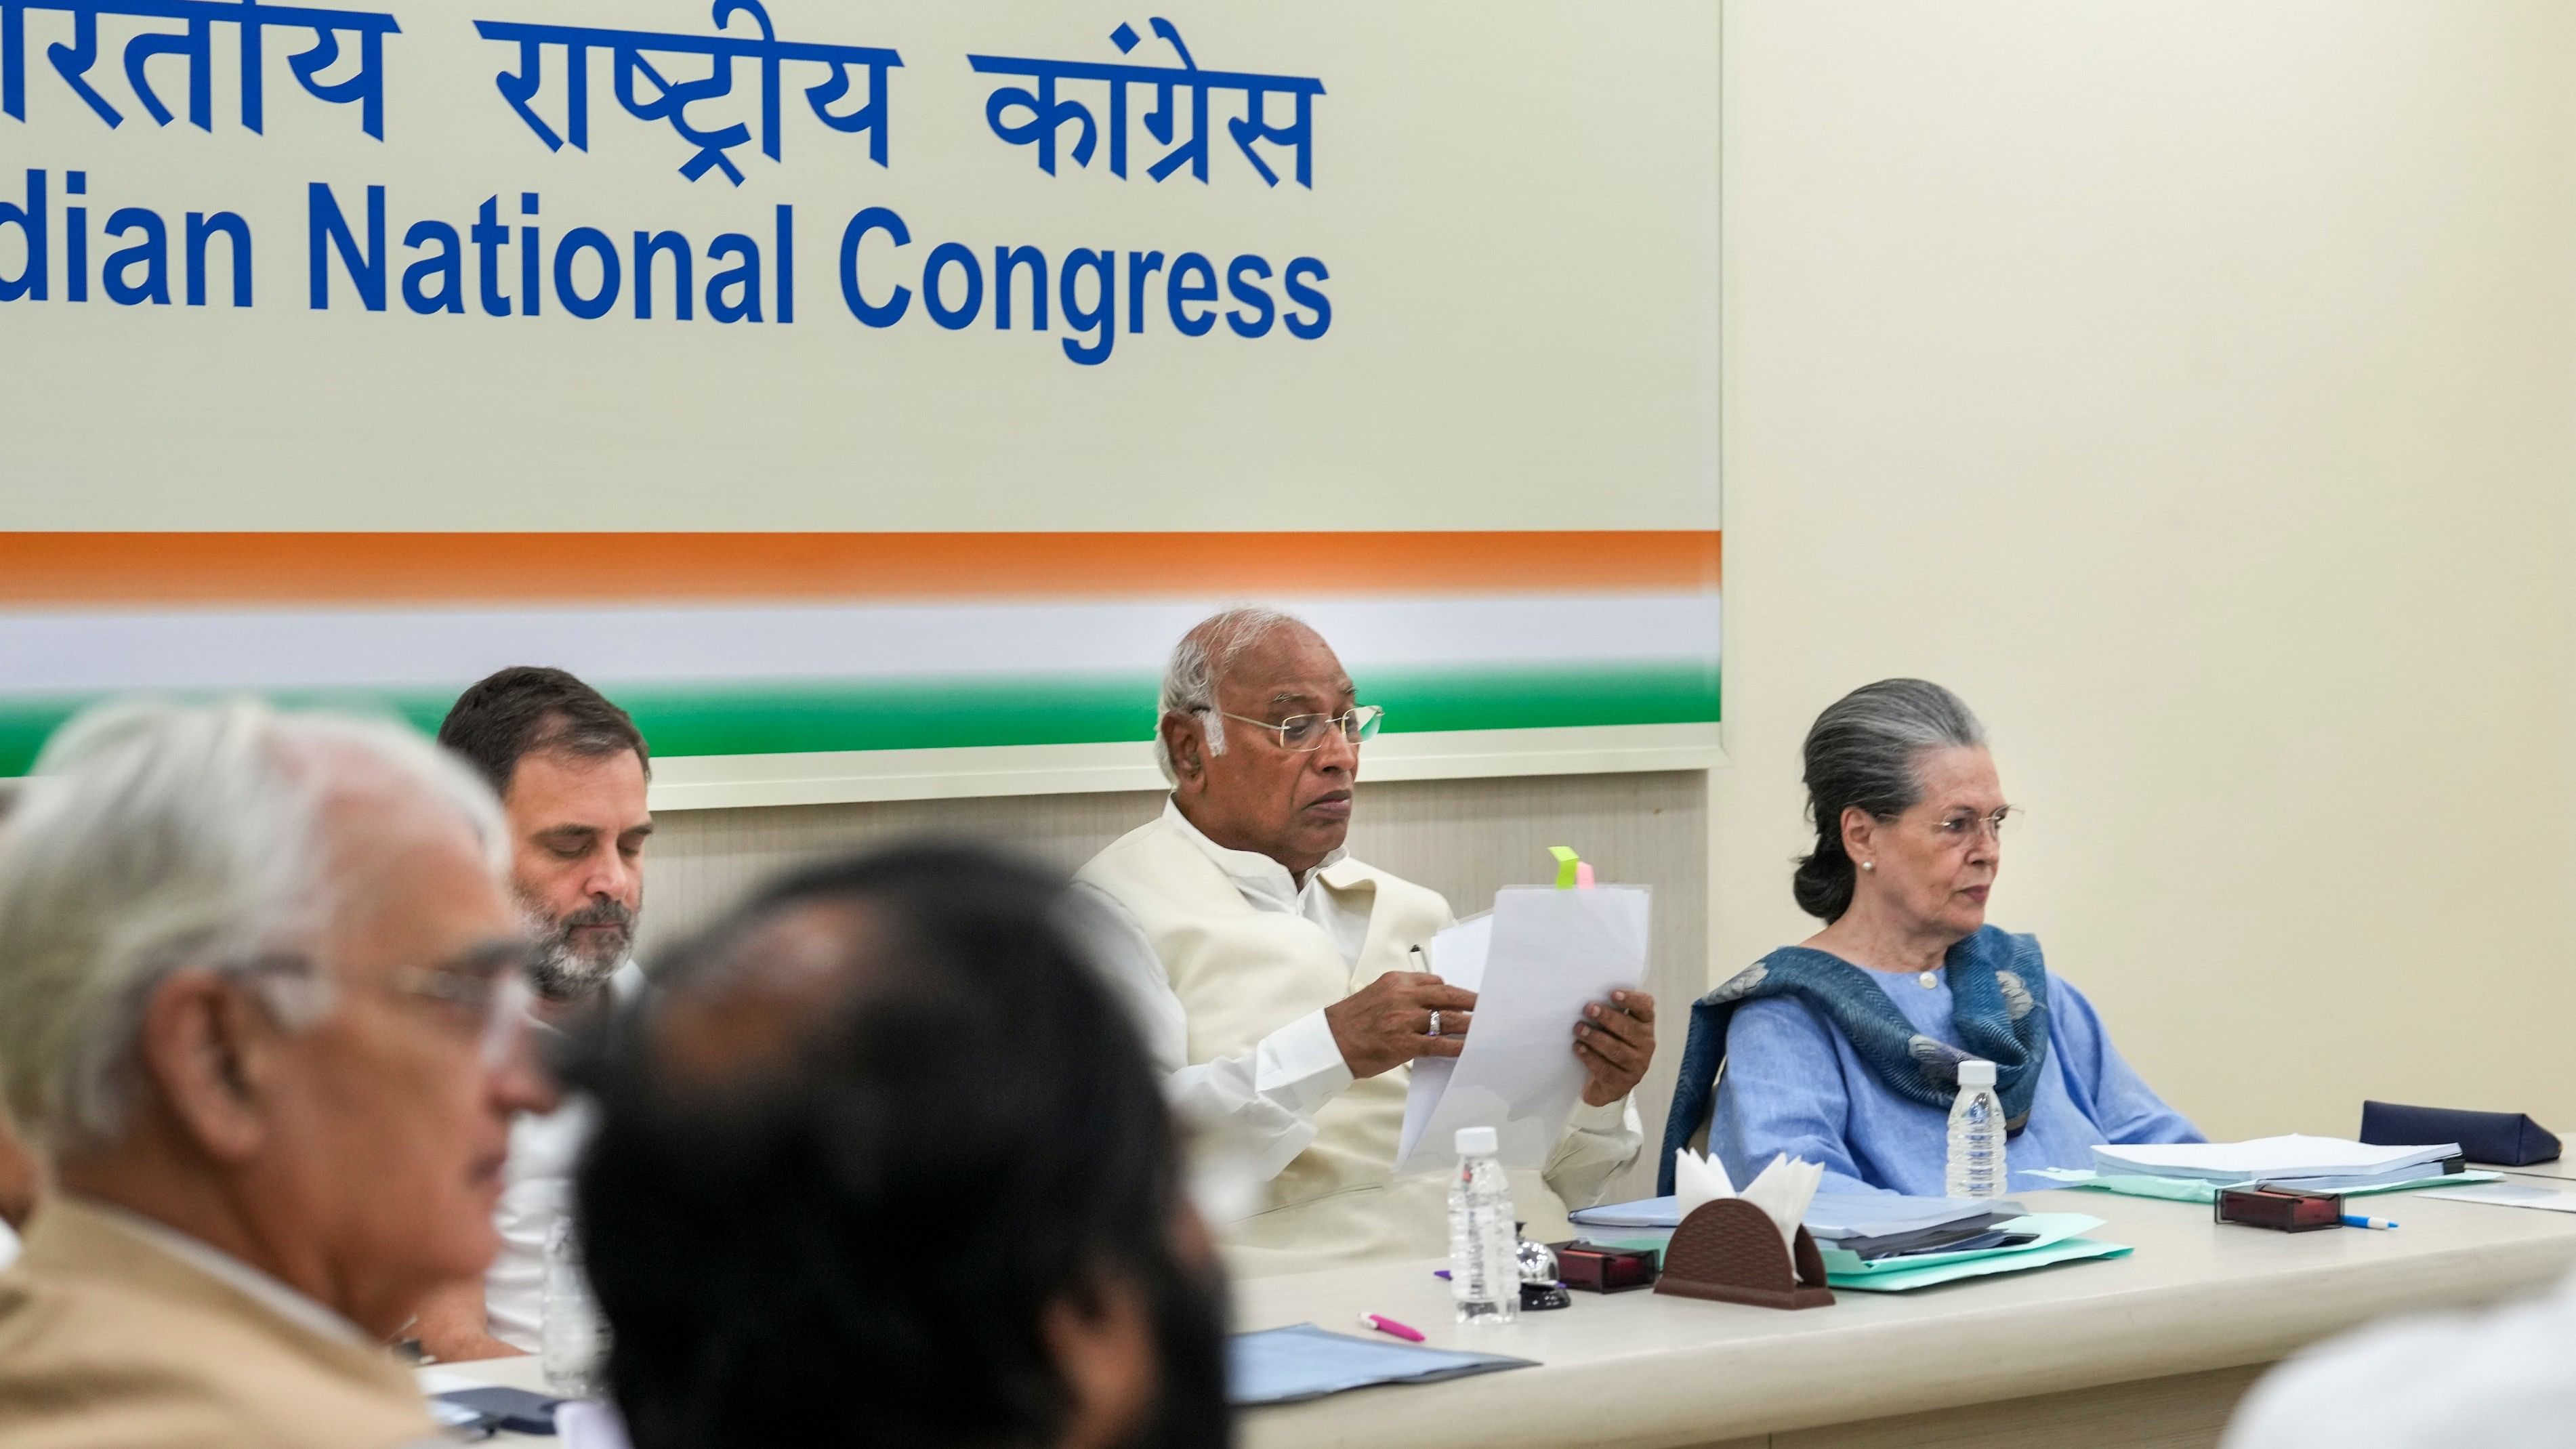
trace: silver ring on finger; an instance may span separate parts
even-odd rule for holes
[[[1442,1036],[1441,1019],[1441,1013],[1437,1010],[1432,1010],[1429,1015],[1429,1021],[1427,1034],[1434,1037]]]

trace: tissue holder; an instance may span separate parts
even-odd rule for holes
[[[1683,1219],[1666,1248],[1654,1292],[1779,1309],[1801,1309],[1834,1304],[1820,1252],[1806,1229],[1800,1226],[1789,1254],[1784,1256],[1778,1227],[1760,1208],[1741,1199],[1718,1199],[1700,1206]]]

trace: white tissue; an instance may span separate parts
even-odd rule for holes
[[[1736,1196],[1736,1191],[1721,1161],[1713,1156],[1703,1157],[1678,1147],[1675,1151],[1675,1195],[1678,1214],[1685,1218],[1694,1210],[1708,1202]]]
[[[1792,1160],[1782,1153],[1773,1160],[1740,1195],[1763,1211],[1781,1232],[1784,1244],[1792,1247],[1804,1215],[1819,1188],[1823,1169],[1821,1164]]]

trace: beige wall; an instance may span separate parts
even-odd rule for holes
[[[2576,1127],[2569,745],[2571,401],[2576,401],[2576,12],[2556,3],[1842,3],[1730,0],[1725,63],[1727,750],[1705,813],[1714,975],[1808,931],[1785,890],[1789,858],[1803,846],[1796,749],[1812,714],[1851,685],[1904,672],[1961,689],[1992,727],[2008,792],[2023,805],[1996,919],[2044,937],[2054,965],[2100,1003],[2131,1060],[2214,1134],[2352,1130],[2365,1095],[2532,1111]],[[1662,989],[1700,979],[1676,944],[1695,918],[1698,847],[1668,838],[1674,820],[1702,820],[1692,776],[1374,786],[1365,792],[1359,847],[1465,903],[1542,871],[1531,851],[1565,838],[1664,888]],[[1148,796],[1090,797],[679,815],[657,848],[655,925],[698,916],[766,865],[831,845],[924,826],[1012,835],[1070,864],[1152,807]]]
[[[2214,1134],[2354,1130],[2364,1096],[2533,1111],[2576,1125],[2567,704],[2575,175],[2576,10],[2552,1],[1877,4],[1730,0],[1725,43],[1727,768],[1713,796],[1714,959],[1723,971],[1807,930],[1786,897],[1786,859],[1801,846],[1796,751],[1812,714],[1849,686],[1896,673],[1927,675],[1959,688],[1991,726],[2007,792],[2027,808],[1994,909],[2100,1003],[2127,1055]]]

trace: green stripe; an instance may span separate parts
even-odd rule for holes
[[[658,757],[1110,742],[1148,739],[1154,727],[1156,682],[1149,678],[1060,677],[974,682],[950,680],[620,687],[609,692],[632,713]],[[1361,698],[1386,707],[1388,733],[1707,722],[1719,719],[1720,689],[1715,666],[1679,665],[1425,671],[1361,676]],[[88,700],[55,698],[0,701],[0,775],[23,774],[52,730]],[[435,729],[453,695],[415,691],[373,693],[296,691],[271,694],[280,704],[392,711],[427,732]]]

